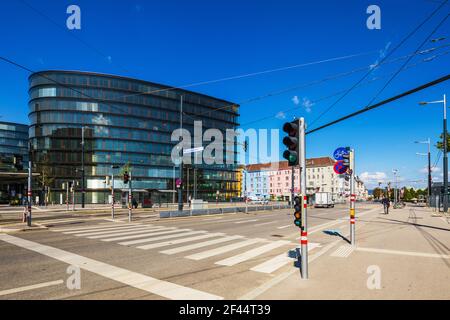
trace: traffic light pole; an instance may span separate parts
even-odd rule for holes
[[[72,210],[75,211],[75,180],[73,180],[72,183]]]
[[[350,179],[350,237],[351,245],[355,247],[355,203],[356,199],[355,190],[355,165],[354,156],[354,152],[353,148],[350,152],[350,168],[351,172]]]
[[[28,172],[28,188],[27,193],[28,191],[28,205],[27,210],[28,208],[27,222],[27,226],[30,227],[31,227],[32,223],[32,207],[31,203],[32,199],[32,168],[31,155],[30,158]]]
[[[81,198],[81,204],[82,208],[85,208],[85,176],[84,159],[85,147],[84,128],[86,127],[82,126],[82,141],[81,145],[82,145],[81,164],[82,177],[81,180],[81,187],[82,191]]]
[[[128,202],[129,208],[128,217],[128,221],[131,222],[132,220],[132,174],[130,170],[129,177],[129,187]]]
[[[306,153],[305,136],[306,126],[304,118],[300,118],[299,125],[299,156],[300,172],[299,176],[301,177],[300,184],[301,182],[301,191],[303,198],[303,202],[301,234],[301,273],[302,279],[308,279],[308,251],[307,228],[307,210],[306,181]]]
[[[183,209],[183,204],[182,191],[184,183],[183,182],[183,158],[184,154],[183,153],[183,148],[181,151],[180,171],[180,178],[182,183],[178,189],[178,211],[182,211]],[[183,127],[183,96],[181,96],[180,99],[180,129],[184,128]]]
[[[112,172],[111,179],[111,193],[112,197],[111,212],[111,217],[113,221],[115,216],[114,199],[114,172]]]

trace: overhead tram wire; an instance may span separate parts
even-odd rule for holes
[[[363,66],[346,72],[334,74],[321,79],[281,89],[259,96],[247,99],[235,104],[230,104],[207,111],[200,113],[192,113],[188,114],[184,112],[182,113],[195,120],[194,116],[200,117],[213,112],[228,109],[233,107],[237,105],[241,105],[254,102],[260,100],[289,92],[295,90],[323,83],[324,82],[341,78],[362,71],[367,70],[368,66]],[[436,47],[431,48],[426,50],[406,55],[389,60],[378,64],[378,66],[396,62],[401,60],[406,59],[412,55],[421,55],[442,48],[450,46],[450,44],[444,44],[444,45]]]
[[[357,111],[323,125],[317,128],[307,131],[306,134],[310,134],[318,131],[330,126],[361,114],[366,112],[377,108],[386,104],[400,99],[404,97],[423,90],[425,89],[444,82],[450,80],[450,74],[449,74],[424,84],[420,86],[407,91],[402,93],[395,96],[379,102],[375,104],[361,109]]]
[[[265,98],[280,94],[301,88],[317,84],[360,71],[365,70],[368,66],[364,66],[350,71],[329,76],[325,78],[296,86],[278,90],[264,95],[248,99],[239,104],[243,104],[261,100]],[[81,95],[82,96],[94,100],[99,100],[111,108],[117,110],[122,113],[122,109],[108,102],[113,102],[124,103],[120,100],[113,100],[99,99],[91,96],[69,85],[60,82],[44,75],[37,73],[38,76],[70,90]],[[0,60],[15,66],[32,74],[37,72],[19,63],[7,58],[0,56]],[[214,108],[213,110],[198,114],[191,113],[187,115],[184,111],[183,114],[195,120],[194,115],[199,117],[210,113],[216,111],[235,106],[237,104],[230,104],[218,108]],[[407,55],[383,62],[383,64],[391,63],[408,57],[412,54]],[[433,51],[440,48],[450,46],[449,43],[441,46],[428,49]],[[423,54],[423,52],[413,53],[414,55]]]
[[[331,98],[343,93],[347,90],[344,89],[316,99],[310,101],[314,104]],[[255,123],[269,119],[274,118],[278,115],[278,113],[273,115],[263,117],[240,125],[242,127]],[[390,73],[385,75],[379,76],[375,78],[362,83],[358,87],[370,84],[376,81],[381,80],[395,73]],[[402,71],[408,70],[421,64],[426,62],[428,58],[426,58],[421,61],[408,66],[402,69]],[[299,105],[285,110],[280,111],[284,113],[300,109],[299,108]],[[446,51],[438,54],[433,57],[434,60],[440,56],[446,55],[450,53],[450,51]]]
[[[388,58],[400,47],[410,38],[443,7],[449,1],[447,0],[440,5],[434,11],[405,37],[400,43],[383,58],[380,62],[381,63],[385,61]],[[312,125],[322,118],[325,114],[329,112],[332,108],[346,97],[349,93],[353,91],[354,88],[371,74],[373,70],[379,66],[379,63],[373,68],[369,69],[369,71],[360,79],[352,86],[339,98],[325,110],[316,118],[309,124]]]
[[[411,60],[414,56],[410,56],[407,60],[387,82],[376,94],[369,102],[367,105],[369,105],[373,103],[379,96],[389,85],[396,77],[402,70]],[[450,14],[447,14],[424,40],[418,47],[415,52],[419,52],[421,49],[429,40],[436,32],[448,18]]]

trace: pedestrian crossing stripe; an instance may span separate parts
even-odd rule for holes
[[[117,232],[112,232],[97,234],[89,236],[86,237],[90,239],[95,239],[108,238],[116,236],[121,236],[147,233],[164,230],[164,228],[138,228],[140,229],[133,230],[129,230]],[[79,236],[81,235],[76,235]]]
[[[160,235],[174,233],[186,231],[193,231],[190,229],[176,229],[175,227],[171,227],[169,228],[162,229],[160,230],[156,230],[142,234],[136,234],[123,236],[119,236],[119,238],[116,234],[113,238],[100,239],[103,241],[109,242],[114,241],[119,241],[133,239],[142,238],[146,237],[150,234],[154,236],[156,235]],[[166,231],[161,231],[161,230],[165,230]]]
[[[354,247],[349,245],[342,245],[344,246],[340,246],[337,250],[333,252],[330,256],[336,257],[340,257],[345,258],[349,256],[354,250]]]
[[[208,258],[225,253],[247,246],[251,245],[256,243],[266,241],[263,239],[256,238],[254,239],[250,239],[240,242],[217,248],[198,253],[184,257],[193,260],[200,260]]]
[[[130,245],[137,244],[162,240],[173,238],[181,237],[191,235],[199,234],[204,233],[208,233],[205,231],[191,231],[187,232],[183,232],[176,234],[167,235],[142,239],[127,241],[125,242],[121,242],[118,244],[127,246]]]
[[[179,229],[175,227],[168,227],[149,224],[126,224],[108,223],[98,225],[73,228],[59,228],[51,230],[80,237],[86,237],[90,239],[98,239],[108,242],[119,241],[118,245],[131,246],[141,250],[148,250],[174,246],[173,248],[163,249],[158,252],[168,255],[181,254],[190,251],[216,245],[220,246],[184,256],[184,258],[197,261],[224,255],[242,248],[245,251],[214,262],[217,265],[230,267],[241,263],[248,262],[281,247],[289,245],[293,243],[286,240],[273,241],[260,238],[246,238],[240,235],[228,235],[221,233],[213,233],[203,230]],[[249,269],[251,271],[268,274],[272,273],[294,261],[296,257],[289,257],[287,248],[282,254],[271,255],[269,259]],[[311,250],[320,245],[310,242],[307,247]],[[245,249],[256,244],[256,248]],[[183,243],[187,245],[176,246]]]
[[[228,266],[232,266],[256,257],[262,254],[277,248],[279,247],[291,243],[288,241],[280,240],[262,246],[260,247],[255,248],[235,256],[216,262],[215,264]]]
[[[136,247],[139,249],[143,249],[146,250],[166,246],[193,241],[200,240],[213,237],[223,236],[225,234],[221,233],[212,233],[210,234],[206,234],[198,236],[173,240],[168,240],[168,241],[151,244]]]

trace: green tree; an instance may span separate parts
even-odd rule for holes
[[[440,140],[436,143],[436,147],[440,150],[443,151],[443,134],[440,135]],[[447,153],[450,152],[450,136],[448,132],[447,133]]]

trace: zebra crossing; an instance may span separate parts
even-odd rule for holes
[[[119,245],[132,247],[141,250],[156,250],[163,255],[182,255],[183,258],[196,261],[210,259],[214,265],[230,267],[267,256],[267,260],[248,269],[260,273],[270,274],[289,264],[294,265],[295,258],[288,254],[294,245],[291,241],[283,240],[271,240],[260,238],[250,238],[240,235],[230,235],[219,232],[211,232],[204,230],[194,230],[187,228],[180,228],[138,223],[127,223],[107,222],[88,226],[66,227],[58,227],[51,230],[72,236],[117,243]],[[312,244],[308,247],[312,250],[319,244]]]

